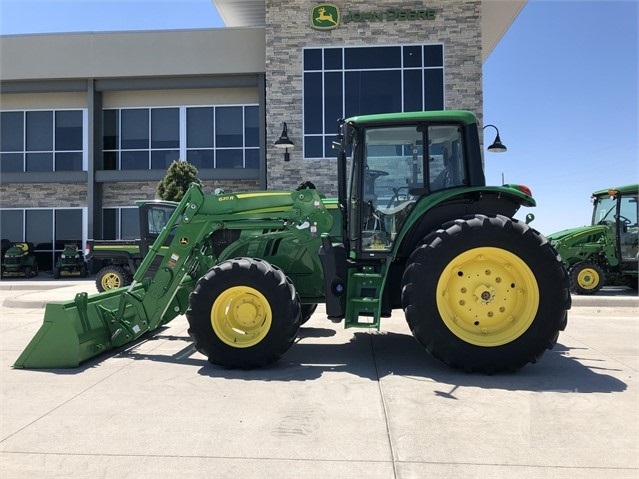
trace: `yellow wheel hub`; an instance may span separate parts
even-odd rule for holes
[[[578,272],[577,279],[578,285],[582,288],[588,290],[595,288],[599,284],[600,280],[599,274],[595,269],[591,268],[585,268]]]
[[[103,276],[101,280],[101,284],[104,290],[109,290],[119,288],[121,285],[121,280],[120,276],[114,273],[108,273]]]
[[[211,324],[215,333],[221,341],[230,346],[238,348],[245,348],[253,346],[263,340],[270,329],[272,322],[272,313],[268,300],[256,289],[244,286],[237,286],[225,290],[214,302],[211,309]]]
[[[482,247],[469,250],[457,256],[444,268],[437,285],[437,305],[444,323],[453,333],[465,342],[484,347],[493,347],[509,343],[524,333],[532,323],[537,312],[539,301],[539,290],[535,276],[525,262],[511,252],[496,247]]]

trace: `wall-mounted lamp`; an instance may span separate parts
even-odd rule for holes
[[[507,150],[506,146],[502,143],[500,138],[499,131],[496,126],[490,124],[485,126],[484,125],[483,129],[490,127],[495,128],[495,129],[497,133],[495,140],[493,142],[487,149],[490,152],[497,153],[506,152]]]
[[[279,138],[273,145],[278,148],[285,149],[284,161],[290,161],[290,155],[288,149],[294,149],[294,143],[289,139],[288,134],[286,121],[283,124],[283,129],[282,133]]]

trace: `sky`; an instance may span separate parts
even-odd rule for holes
[[[484,123],[497,125],[502,142],[509,148],[505,154],[485,154],[487,184],[515,183],[529,185],[538,204],[536,208],[522,208],[515,217],[523,219],[528,212],[536,215],[532,225],[544,234],[590,223],[592,209],[589,196],[596,190],[639,182],[639,109],[638,46],[639,0],[529,0],[483,66]],[[212,0],[0,0],[0,34],[177,29],[224,27]],[[494,140],[494,129],[488,127],[485,131],[485,146]]]

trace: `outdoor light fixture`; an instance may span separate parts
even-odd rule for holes
[[[485,126],[484,125],[483,129],[490,127],[495,128],[495,129],[497,133],[495,140],[493,142],[487,149],[490,152],[497,153],[506,152],[507,150],[506,146],[502,143],[500,138],[499,131],[496,126],[490,124]]]
[[[283,129],[282,133],[279,138],[273,145],[278,148],[285,149],[284,161],[290,161],[290,155],[288,149],[294,149],[294,143],[289,139],[288,135],[287,126],[286,122],[283,122]]]

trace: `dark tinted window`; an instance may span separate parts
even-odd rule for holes
[[[24,150],[24,116],[23,112],[0,112],[0,151],[5,152],[20,152]]]

